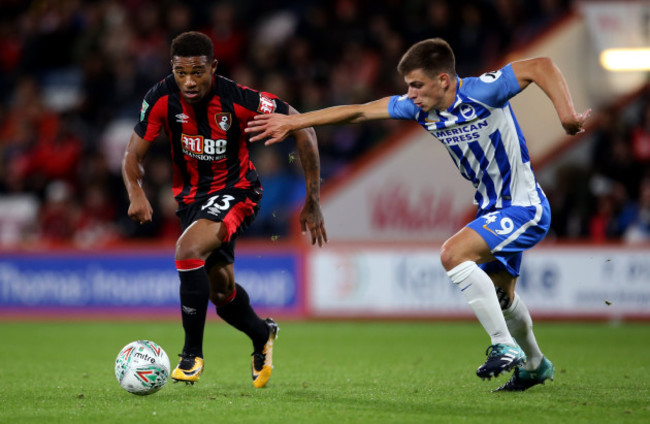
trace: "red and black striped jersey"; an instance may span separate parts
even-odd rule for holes
[[[272,94],[256,91],[240,85],[215,73],[210,94],[198,104],[190,104],[183,98],[172,73],[149,90],[144,99],[138,124],[134,128],[135,133],[146,141],[154,141],[163,128],[170,140],[173,171],[173,193],[180,206],[203,200],[226,188],[247,188],[261,187],[257,172],[249,157],[248,136],[244,131],[248,121],[258,114],[275,112],[287,114],[289,106]]]

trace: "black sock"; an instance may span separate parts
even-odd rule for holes
[[[226,322],[246,334],[253,342],[254,351],[261,351],[264,347],[269,335],[269,330],[266,324],[254,311],[250,305],[249,297],[246,291],[238,284],[236,284],[236,292],[234,298],[229,302],[223,305],[217,306],[217,314]]]
[[[185,342],[183,350],[183,355],[194,355],[203,357],[203,353],[202,348],[205,323],[210,293],[210,285],[207,273],[202,265],[198,268],[188,269],[184,266],[183,261],[176,261],[180,279],[180,293],[182,321],[185,332]]]

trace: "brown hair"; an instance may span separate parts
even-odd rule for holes
[[[422,69],[424,73],[433,78],[440,73],[446,73],[453,77],[456,77],[455,64],[455,56],[449,44],[444,40],[440,38],[434,38],[425,40],[419,42],[410,47],[402,57],[397,67],[398,72],[403,75],[417,69]]]

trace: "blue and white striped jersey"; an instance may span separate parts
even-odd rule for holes
[[[544,194],[537,183],[531,167],[525,140],[508,100],[521,90],[510,64],[495,72],[490,72],[477,77],[458,79],[456,99],[447,110],[432,110],[427,113],[418,107],[405,95],[391,97],[388,110],[391,118],[415,120],[440,141],[444,144],[463,177],[471,181],[476,190],[474,200],[480,211],[489,211],[510,206],[527,206],[539,204]]]

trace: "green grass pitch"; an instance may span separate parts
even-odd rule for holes
[[[220,321],[208,321],[205,344],[206,370],[196,386],[169,383],[154,395],[140,397],[128,393],[119,386],[112,371],[118,350],[131,341],[144,338],[155,341],[165,347],[174,368],[182,345],[181,322],[0,322],[0,423],[298,423],[581,423],[650,423],[650,324],[562,323],[537,323],[535,331],[544,351],[556,366],[556,380],[522,393],[494,393],[490,390],[506,382],[506,376],[484,382],[475,376],[475,368],[483,362],[488,340],[477,322],[279,322],[281,329],[274,353],[274,373],[266,389],[254,389],[249,375],[251,345],[246,337]]]

